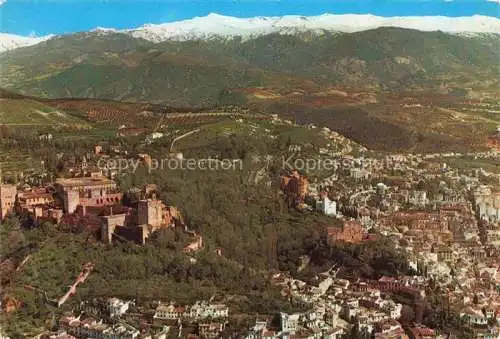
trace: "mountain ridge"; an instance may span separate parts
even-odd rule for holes
[[[274,33],[285,34],[295,34],[303,32],[314,32],[318,34],[325,32],[333,32],[352,33],[384,27],[392,27],[412,29],[429,32],[434,31],[440,31],[457,34],[463,33],[470,34],[500,34],[500,18],[476,15],[468,17],[418,16],[383,17],[367,14],[331,14],[327,13],[316,16],[304,16],[292,15],[264,17],[241,18],[221,15],[216,13],[211,13],[206,16],[172,22],[157,24],[146,24],[136,28],[120,29],[98,27],[88,31],[103,34],[122,33],[156,43],[167,41],[207,40],[215,38],[221,38],[232,39],[238,37],[249,39]],[[4,33],[0,33],[0,53],[22,47],[33,45],[62,35],[50,35],[39,37],[28,37]]]
[[[320,31],[351,33],[374,29],[381,27],[394,27],[412,29],[423,31],[441,31],[453,33],[467,32],[480,33],[500,33],[500,19],[485,16],[459,17],[454,18],[441,16],[403,17],[383,17],[366,14],[342,14],[338,15],[325,13],[317,16],[302,16],[292,15],[268,17],[238,18],[211,13],[204,17],[197,17],[177,22],[154,25],[153,24],[145,25],[136,29],[122,30],[136,37],[141,37],[154,42],[159,42],[167,40],[190,40],[199,38],[204,39],[221,36],[226,37],[238,37],[249,38],[274,33],[293,34],[297,32],[312,31]]]
[[[0,86],[26,94],[42,97],[91,97],[110,99],[172,103],[176,105],[194,105],[199,100],[214,104],[222,90],[244,87],[268,87],[280,90],[337,86],[371,90],[375,89],[422,88],[435,90],[443,83],[453,86],[474,88],[485,85],[482,74],[493,81],[500,70],[500,36],[474,38],[437,32],[424,32],[408,29],[385,27],[371,30],[346,34],[326,33],[320,36],[305,33],[293,35],[270,34],[249,40],[171,41],[156,43],[119,32],[85,32],[51,39],[36,45],[0,54]]]

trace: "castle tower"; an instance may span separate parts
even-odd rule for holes
[[[17,186],[8,184],[2,184],[0,181],[0,221],[4,220],[4,219],[8,214],[13,212],[15,204],[17,192]]]
[[[163,210],[164,204],[159,200],[140,200],[138,206],[138,225],[150,225],[154,227],[158,227],[162,226],[163,222]]]
[[[80,194],[78,190],[68,190],[64,192],[64,211],[69,214],[70,214],[74,213],[80,201]]]

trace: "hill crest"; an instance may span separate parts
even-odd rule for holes
[[[275,33],[292,35],[297,33],[310,32],[320,33],[325,32],[337,32],[350,33],[364,31],[384,27],[392,27],[412,29],[422,31],[440,31],[450,33],[459,33],[476,34],[485,33],[500,34],[500,18],[476,15],[468,17],[418,16],[383,17],[366,14],[331,14],[327,13],[316,16],[309,16],[287,15],[283,16],[243,18],[226,16],[215,13],[211,13],[206,16],[172,22],[157,24],[146,24],[140,27],[120,30],[112,28],[97,27],[89,32],[103,34],[124,33],[137,38],[141,38],[156,43],[167,41],[207,40],[215,38],[221,38],[230,39],[238,37],[248,39]],[[0,53],[22,47],[34,45],[58,36],[51,35],[40,37],[28,37],[4,33],[0,33]]]

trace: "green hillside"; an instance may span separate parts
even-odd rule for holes
[[[35,126],[66,127],[88,128],[90,127],[88,123],[82,119],[55,108],[34,100],[28,99],[19,100],[13,99],[0,98],[0,124],[6,126],[28,126],[37,125]]]
[[[402,87],[433,88],[445,82],[462,86],[477,87],[485,86],[482,76],[494,80],[499,73],[500,57],[500,38],[496,35],[467,37],[436,32],[424,32],[394,28],[380,28],[373,30],[349,34],[332,34],[268,35],[246,41],[222,40],[153,43],[122,34],[86,33],[66,36],[37,45],[4,53],[0,57],[1,86],[27,94],[49,97],[84,97],[161,102],[182,105],[217,102],[224,89],[261,86],[283,89],[338,85],[360,88],[398,90]]]

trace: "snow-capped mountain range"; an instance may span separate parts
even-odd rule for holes
[[[8,50],[12,50],[17,48],[22,47],[33,45],[40,43],[40,42],[48,40],[54,37],[54,35],[49,35],[42,37],[30,37],[15,35],[14,34],[0,33],[0,53]]]
[[[266,17],[240,18],[224,16],[212,13],[207,16],[176,22],[154,25],[146,25],[139,28],[123,31],[135,37],[140,37],[155,42],[159,42],[167,40],[179,40],[204,39],[214,37],[232,37],[239,36],[246,38],[273,33],[291,33],[312,30],[320,30],[344,32],[348,33],[362,31],[382,27],[396,27],[414,29],[425,31],[435,31],[439,30],[452,33],[466,32],[477,33],[500,33],[500,19],[491,17],[480,16],[451,18],[447,17],[381,17],[370,15],[340,15],[326,14],[308,17],[298,16]]]
[[[103,34],[116,33],[124,33],[138,38],[142,38],[156,43],[168,40],[182,41],[186,40],[207,39],[216,37],[227,38],[233,38],[239,36],[245,39],[267,34],[276,33],[290,34],[307,31],[333,31],[349,33],[384,27],[396,27],[412,29],[423,31],[440,31],[452,33],[491,33],[500,34],[500,18],[476,15],[469,17],[420,16],[396,17],[382,17],[371,15],[361,15],[349,14],[341,15],[327,14],[306,17],[293,15],[278,17],[268,17],[238,18],[212,13],[208,15],[180,21],[161,24],[149,24],[133,29],[117,30],[110,28],[97,28],[93,31]],[[54,35],[42,37],[26,37],[0,33],[0,53],[20,47],[33,45],[54,37]]]

